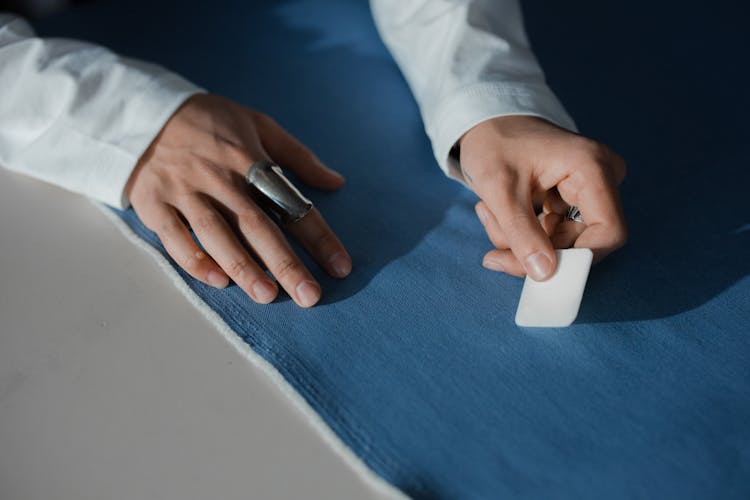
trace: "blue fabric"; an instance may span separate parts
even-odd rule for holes
[[[39,25],[44,33],[93,39],[126,54],[163,63],[208,88],[273,115],[349,178],[341,193],[309,193],[353,254],[356,269],[346,281],[329,280],[313,266],[325,290],[323,303],[309,311],[298,308],[286,297],[269,306],[256,306],[236,287],[215,291],[181,274],[189,285],[258,353],[271,362],[332,428],[377,474],[415,498],[750,498],[750,282],[747,139],[748,91],[746,14],[726,1],[714,2],[711,11],[697,2],[681,2],[672,7],[639,0],[625,3],[527,1],[524,6],[530,35],[551,83],[585,132],[610,144],[629,161],[629,174],[622,191],[631,230],[629,245],[593,270],[577,324],[565,330],[522,330],[512,323],[522,281],[481,269],[481,255],[491,247],[472,211],[475,196],[442,176],[434,162],[412,96],[375,31],[365,1],[333,0],[150,2],[136,1],[95,4]],[[128,210],[119,215],[145,240],[163,251],[156,238]]]

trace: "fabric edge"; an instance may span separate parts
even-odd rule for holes
[[[281,373],[270,363],[259,355],[232,330],[215,311],[208,306],[185,282],[166,259],[153,247],[134,232],[129,225],[114,213],[111,208],[89,197],[89,202],[102,212],[129,241],[152,257],[186,299],[219,331],[224,339],[237,349],[238,353],[242,355],[265,374],[288,400],[302,413],[305,419],[329,447],[349,466],[360,479],[379,493],[385,494],[394,499],[409,499],[404,493],[371,470],[335,433],[301,395],[286,381]]]

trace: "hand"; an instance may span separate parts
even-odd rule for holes
[[[460,140],[460,164],[467,183],[481,199],[474,208],[496,249],[486,253],[483,262],[484,267],[518,276],[528,275],[539,282],[550,277],[558,265],[554,248],[583,247],[592,249],[596,262],[625,243],[627,231],[617,188],[625,176],[625,162],[604,145],[558,127],[540,118],[524,116],[506,116],[485,121],[468,131]],[[565,215],[570,204],[580,208],[585,224],[566,220]],[[543,208],[537,218],[535,206]]]
[[[136,212],[145,225],[157,234],[169,255],[193,277],[212,286],[222,288],[228,285],[230,278],[258,303],[270,303],[278,295],[278,286],[261,268],[261,261],[298,305],[309,308],[321,297],[321,288],[293,251],[279,228],[250,197],[244,176],[252,163],[262,159],[271,159],[294,173],[298,179],[314,187],[329,190],[337,189],[345,182],[342,176],[324,166],[316,156],[267,116],[217,96],[197,95],[192,97],[172,116],[140,160],[126,187],[126,192]],[[347,251],[314,207],[302,220],[286,225],[288,230],[330,275],[343,279],[351,270],[351,260]],[[191,227],[205,251],[194,242],[186,223]],[[238,237],[253,250],[255,259],[244,249]]]

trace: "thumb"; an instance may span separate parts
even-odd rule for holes
[[[557,257],[551,241],[534,212],[530,193],[518,186],[495,184],[489,192],[485,194],[484,200],[497,221],[508,245],[528,275],[536,281],[543,281],[551,277],[557,267]]]

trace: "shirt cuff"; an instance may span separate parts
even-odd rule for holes
[[[552,91],[545,84],[533,84],[511,85],[503,83],[487,83],[483,82],[466,87],[445,99],[425,121],[427,134],[431,140],[434,154],[440,166],[449,177],[466,184],[457,161],[450,157],[450,151],[461,137],[470,129],[482,122],[496,117],[516,115],[535,116],[545,119],[563,128],[576,132],[576,125]]]

